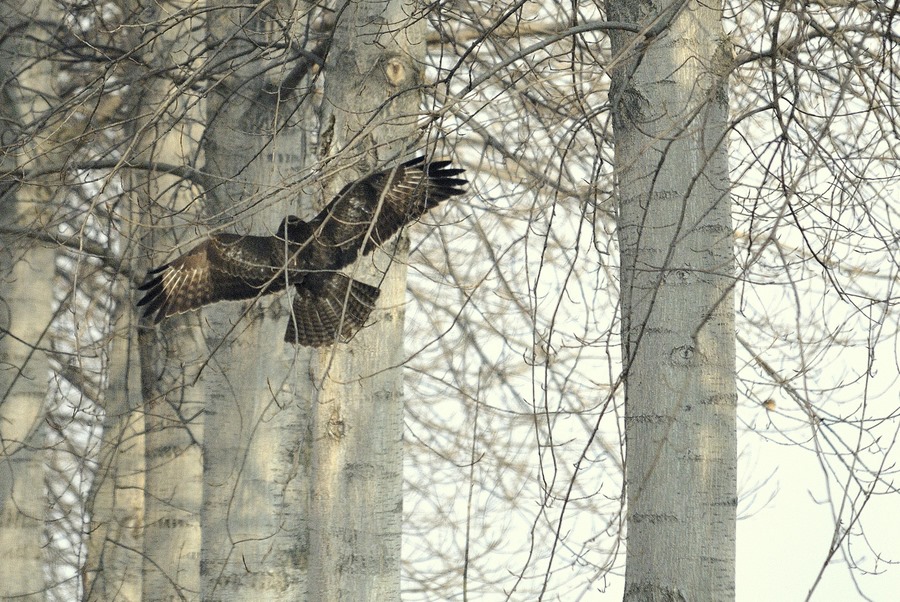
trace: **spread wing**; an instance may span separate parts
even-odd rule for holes
[[[426,164],[424,157],[419,157],[394,168],[373,174],[346,186],[311,222],[315,244],[322,248],[335,263],[330,268],[337,269],[353,263],[360,253],[367,254],[388,240],[404,226],[420,217],[426,212],[452,196],[463,194],[467,180],[458,177],[465,170],[450,167],[450,161],[438,161]]]
[[[138,288],[146,293],[137,305],[144,307],[144,315],[157,323],[166,317],[222,300],[249,299],[285,288],[288,278],[297,290],[285,338],[288,342],[317,346],[348,339],[365,324],[379,295],[377,288],[351,279],[334,271],[353,263],[360,254],[367,254],[396,234],[399,230],[448,198],[462,194],[467,181],[459,177],[464,170],[451,167],[449,161],[426,162],[423,156],[392,169],[372,174],[347,186],[309,224],[293,216],[285,218],[275,237],[241,236],[230,234],[214,235],[182,256],[149,272],[147,280]]]
[[[302,283],[296,286],[296,294],[293,301],[292,315],[288,319],[285,342],[316,347],[350,339],[365,323],[374,307],[380,292],[378,288],[350,278],[343,274],[335,272],[313,272],[306,275]]]
[[[273,260],[277,253],[276,245],[283,242],[274,237],[240,236],[232,234],[219,234],[211,237],[185,254],[171,262],[151,270],[146,281],[138,289],[147,292],[137,305],[145,307],[144,316],[153,318],[155,324],[164,318],[222,300],[234,300],[254,298],[259,295],[284,288],[285,282],[278,275],[280,270]]]

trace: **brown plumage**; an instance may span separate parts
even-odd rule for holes
[[[290,215],[282,221],[275,236],[243,236],[225,233],[215,234],[180,257],[149,272],[147,280],[137,288],[146,293],[137,305],[145,307],[144,315],[157,323],[166,317],[222,300],[251,299],[295,286],[296,292],[285,336],[287,342],[311,346],[319,346],[350,338],[368,319],[380,292],[378,288],[352,279],[338,271],[385,242],[406,225],[450,197],[462,194],[467,180],[458,177],[464,170],[450,167],[450,161],[437,161],[427,165],[423,156],[394,168],[375,173],[348,185],[309,223]]]

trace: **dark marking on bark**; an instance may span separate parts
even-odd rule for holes
[[[670,360],[673,365],[678,366],[689,366],[696,365],[698,360],[698,353],[695,345],[693,343],[689,344],[683,345],[674,348],[670,354]]]
[[[638,523],[661,524],[666,523],[675,523],[679,521],[674,514],[633,514],[629,516],[631,522]]]

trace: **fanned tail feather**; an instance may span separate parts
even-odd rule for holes
[[[326,275],[320,274],[311,275],[301,284],[296,286],[296,293],[285,333],[285,342],[316,347],[349,340],[365,323],[374,307],[380,293],[378,288],[350,278],[340,273],[331,273]]]

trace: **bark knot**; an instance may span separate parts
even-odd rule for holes
[[[697,352],[695,345],[691,343],[691,344],[682,345],[674,348],[670,354],[670,358],[673,365],[680,366],[688,366],[694,364],[696,360]]]
[[[406,68],[402,61],[397,57],[391,57],[387,62],[385,66],[385,72],[388,83],[394,87],[398,87],[407,79],[406,72]]]

